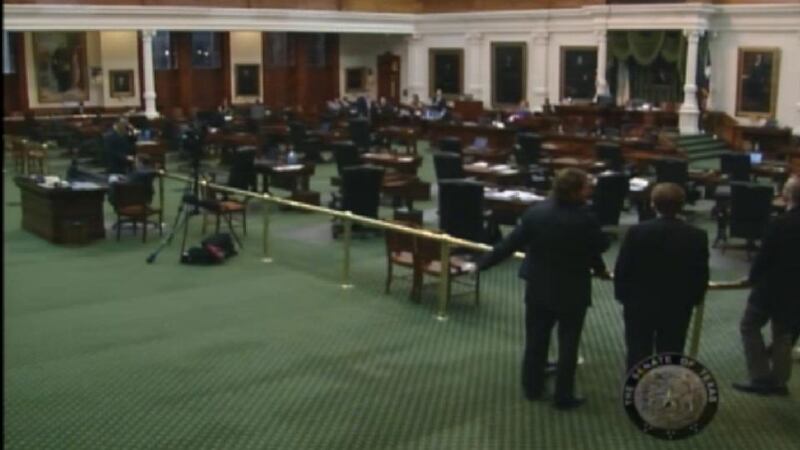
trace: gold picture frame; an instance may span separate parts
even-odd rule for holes
[[[82,32],[75,32],[47,31],[45,32],[33,32],[33,58],[38,99],[39,103],[60,103],[72,101],[85,101],[89,99],[88,91],[86,33]]]
[[[516,106],[522,101],[527,99],[527,77],[528,73],[527,68],[528,63],[527,46],[526,42],[507,42],[495,41],[491,43],[491,68],[492,72],[491,91],[491,102],[495,107],[500,106]],[[519,66],[519,84],[518,86],[519,94],[516,99],[502,98],[500,97],[512,96],[512,92],[502,93],[498,91],[504,86],[508,87],[508,83],[513,83],[512,77],[503,79],[498,73],[502,72],[508,75],[515,66]],[[519,51],[520,61],[514,61],[510,59],[506,61],[497,61],[498,53],[504,50],[508,50]],[[508,58],[513,58],[513,52],[505,55]],[[499,62],[503,66],[498,66]]]
[[[236,64],[234,72],[235,74],[235,97],[261,97],[261,79],[260,81],[261,67],[259,64]]]
[[[779,82],[781,48],[773,47],[739,47],[738,51],[737,74],[736,116],[759,118],[775,117]]]
[[[367,90],[367,81],[369,74],[369,69],[365,67],[351,67],[345,69],[345,92],[351,93],[354,92],[362,92]]]
[[[127,70],[109,70],[109,93],[111,98],[125,98],[134,97],[135,93],[134,88],[134,71],[129,69]]]
[[[464,50],[456,48],[431,48],[429,51],[429,93],[432,98],[438,88],[442,88],[442,93],[445,99],[455,99],[460,97],[464,91]]]

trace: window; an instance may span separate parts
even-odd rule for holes
[[[11,36],[8,31],[4,31],[3,34],[3,74],[12,74],[16,73],[16,64],[15,57],[16,57],[12,43],[10,41]]]
[[[152,41],[153,50],[154,68],[156,70],[171,70],[177,68],[177,59],[172,45],[170,32],[166,31],[157,31]]]
[[[492,43],[492,103],[500,105],[516,105],[526,98],[526,47],[524,43]]]
[[[217,69],[221,68],[221,60],[219,40],[219,34],[212,32],[193,32],[191,35],[191,44],[192,67],[199,69]]]

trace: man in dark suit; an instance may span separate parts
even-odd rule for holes
[[[586,312],[591,300],[591,271],[600,276],[608,277],[601,255],[609,247],[609,241],[602,232],[599,224],[584,205],[591,194],[592,183],[585,172],[575,169],[567,169],[557,174],[551,198],[527,210],[513,232],[478,262],[478,269],[484,270],[498,263],[518,250],[525,249],[526,256],[518,274],[526,281],[526,333],[522,375],[522,384],[527,398],[531,400],[541,399],[544,395],[545,373],[551,330],[558,323],[558,343],[559,357],[556,373],[555,406],[560,409],[570,409],[582,405],[586,400],[573,395],[579,343]]]
[[[764,395],[788,395],[787,383],[791,374],[791,355],[793,343],[800,331],[800,297],[797,278],[800,274],[800,177],[795,175],[785,184],[783,194],[787,204],[787,212],[769,225],[763,238],[761,248],[751,268],[749,280],[753,286],[740,327],[750,381],[743,383],[734,383],[733,387],[740,391]],[[771,349],[767,349],[761,331],[768,321],[771,325],[773,338]]]
[[[629,229],[622,244],[616,264],[614,280],[616,297],[624,307],[625,338],[627,350],[627,369],[631,369],[640,361],[654,354],[663,352],[682,353],[693,307],[703,301],[709,278],[709,261],[708,240],[706,232],[688,224],[677,217],[685,202],[685,192],[679,185],[672,183],[662,183],[655,186],[651,193],[652,205],[658,214],[657,218],[636,225]]]
[[[109,174],[124,174],[129,172],[133,166],[135,151],[134,144],[131,136],[129,123],[126,118],[121,118],[111,129],[103,135],[103,147],[105,155],[106,167]]]

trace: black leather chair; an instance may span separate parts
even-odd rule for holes
[[[333,143],[330,147],[332,151],[337,168],[337,172],[341,176],[344,169],[348,168],[348,167],[361,165],[362,163],[357,146],[352,141],[341,141]]]
[[[749,182],[751,179],[751,160],[749,154],[738,152],[730,152],[720,155],[720,164],[721,172],[728,176],[729,181],[736,182]]]
[[[439,228],[443,231],[452,236],[472,241],[493,244],[501,237],[499,230],[492,220],[484,214],[484,185],[475,181],[463,180],[443,180],[438,183],[439,189],[438,197],[439,203]]]
[[[370,127],[370,123],[366,118],[351,119],[348,124],[348,128],[351,140],[361,152],[366,152],[370,150],[372,146],[372,137]]]
[[[610,142],[601,142],[603,141],[595,143],[595,155],[597,160],[604,162],[609,170],[616,171],[622,171],[624,168],[624,160],[621,148],[618,143]]]
[[[461,156],[453,153],[438,152],[433,154],[435,172],[437,180],[438,181],[449,179],[461,179],[465,178]]]
[[[382,168],[366,165],[348,167],[343,170],[341,176],[341,196],[333,206],[337,209],[353,212],[353,214],[377,219],[380,200],[380,191],[384,173]],[[334,219],[332,234],[335,240],[344,231],[342,220]],[[352,226],[353,233],[378,233],[379,230],[368,228],[354,222]]]
[[[524,153],[529,165],[530,164],[537,164],[541,156],[541,146],[542,138],[540,134],[527,132],[525,133],[519,133],[517,136],[517,144]]]
[[[461,140],[456,137],[443,137],[438,142],[438,147],[441,152],[446,152],[461,155],[463,150]]]
[[[664,158],[654,161],[654,165],[656,170],[656,183],[670,182],[677,184],[683,188],[686,193],[687,204],[694,204],[700,197],[700,192],[689,182],[688,161],[677,159]]]
[[[291,144],[296,152],[298,148],[307,137],[307,129],[305,124],[298,121],[293,122],[289,123],[289,139]]]
[[[769,222],[772,209],[772,200],[774,196],[774,191],[772,186],[746,182],[733,182],[731,186],[731,201],[729,231],[731,237],[745,239],[747,244],[748,259],[755,248],[755,241],[760,240]]]
[[[629,176],[623,173],[603,173],[597,177],[597,183],[594,189],[592,199],[592,209],[600,223],[601,226],[615,226],[619,224],[620,217],[624,204],[629,192]]]

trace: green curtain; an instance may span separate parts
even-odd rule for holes
[[[631,54],[626,31],[612,31],[607,34],[607,43],[609,54],[620,61],[624,61],[628,59]]]
[[[639,64],[645,66],[649,65],[659,56],[664,40],[664,31],[659,30],[655,31],[651,30],[645,31],[629,31],[627,35],[630,52],[634,60]]]

